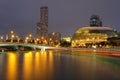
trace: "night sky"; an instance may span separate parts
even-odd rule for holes
[[[120,0],[0,0],[0,35],[7,34],[11,31],[9,30],[13,30],[18,34],[20,34],[20,36],[24,36],[27,34],[31,33],[35,35],[36,31],[36,23],[40,21],[40,7],[43,6],[48,6],[49,10],[49,24],[48,29],[49,33],[54,32],[59,32],[63,35],[61,36],[72,36],[75,31],[79,28],[85,26],[89,26],[89,20],[91,15],[95,14],[100,16],[103,22],[103,25],[117,29],[117,31],[120,31]]]

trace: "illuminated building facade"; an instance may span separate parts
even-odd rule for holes
[[[49,37],[48,41],[49,45],[59,45],[59,44],[61,40],[61,34],[58,32],[54,32],[52,33],[51,33],[47,36]]]
[[[40,8],[40,21],[41,22],[37,23],[37,38],[38,38],[43,42],[42,40],[47,41],[48,35],[48,7],[44,6]]]
[[[94,16],[93,15],[90,19],[90,26],[86,27],[79,28],[79,29],[75,31],[72,37],[71,43],[72,47],[84,47],[82,46],[86,47],[91,46],[97,44],[101,42],[107,42],[107,40],[108,38],[119,37],[118,33],[113,29],[109,27],[102,27],[102,21],[98,18],[100,17]]]
[[[71,42],[71,37],[62,37],[61,41],[62,39],[62,41]]]

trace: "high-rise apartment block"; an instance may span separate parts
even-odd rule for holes
[[[41,39],[39,40],[44,40],[45,41],[46,40],[47,42],[48,32],[48,7],[46,6],[44,6],[40,8],[40,22],[37,23],[37,38]]]

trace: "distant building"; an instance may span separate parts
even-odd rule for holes
[[[62,37],[61,41],[62,39],[62,41],[71,42],[71,37]]]
[[[37,23],[37,38],[41,39],[39,40],[43,40],[47,41],[48,35],[48,7],[46,6],[44,6],[40,8],[40,22]]]
[[[62,37],[61,40],[60,46],[63,47],[70,47],[71,45],[71,37]]]
[[[92,15],[90,19],[90,26],[102,26],[102,22],[98,15]]]
[[[52,33],[51,33],[47,36],[49,37],[48,40],[49,45],[58,45],[60,43],[61,39],[61,34],[58,32],[54,32]]]

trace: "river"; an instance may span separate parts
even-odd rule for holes
[[[120,57],[118,56],[104,55],[110,53],[114,54],[114,52],[108,51],[101,51],[103,52],[91,50],[92,51],[83,50],[85,51],[64,51],[51,50],[44,52],[38,51],[20,52],[12,52],[0,53],[0,80],[120,80]],[[118,53],[119,55],[119,52]]]

